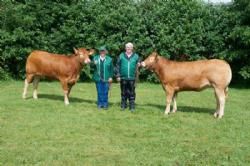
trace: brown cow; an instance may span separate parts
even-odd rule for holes
[[[26,64],[26,76],[24,89],[23,94],[23,98],[26,98],[27,91],[29,83],[33,83],[33,98],[37,100],[37,90],[39,81],[41,77],[46,77],[59,80],[61,82],[64,93],[64,99],[65,105],[69,104],[68,96],[69,96],[72,86],[76,83],[79,78],[79,76],[84,64],[90,63],[89,56],[93,54],[95,50],[88,50],[84,48],[74,49],[74,54],[70,56],[55,54],[50,53],[43,51],[39,51],[37,50],[32,52],[28,57]]]
[[[202,60],[190,62],[180,62],[172,61],[160,56],[154,51],[148,58],[141,63],[142,66],[147,68],[154,72],[155,72],[162,84],[164,90],[165,90],[167,98],[166,99],[166,105],[165,114],[168,114],[170,111],[170,105],[173,99],[173,112],[176,112],[177,108],[176,99],[178,92],[183,91],[200,91],[207,87],[213,87],[214,89],[217,102],[217,107],[214,116],[220,118],[224,115],[224,111],[225,99],[227,95],[228,90],[228,86],[231,80],[232,76],[231,69],[228,63],[222,60],[215,59],[209,60]]]

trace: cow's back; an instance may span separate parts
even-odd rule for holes
[[[232,75],[231,73],[231,69],[229,65],[229,64],[222,60],[217,59],[214,59],[210,60],[202,60],[187,62],[166,61],[164,65],[164,60],[162,66],[164,66],[163,72],[160,74],[161,79],[163,82],[173,84],[171,85],[178,88],[176,89],[189,90],[199,90],[203,88],[204,87],[216,84],[216,85],[221,84],[221,86],[228,86],[231,80]]]
[[[29,56],[26,63],[26,73],[31,74],[45,76],[53,78],[54,77],[55,78],[59,75],[61,75],[60,70],[64,70],[67,68],[67,64],[71,64],[66,62],[69,61],[69,58],[65,56],[61,55],[53,54],[43,51],[33,51]],[[67,71],[64,72],[67,73]]]

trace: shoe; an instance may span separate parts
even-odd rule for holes
[[[121,104],[121,110],[123,111],[127,108],[127,104]]]
[[[129,107],[130,112],[135,112],[135,107],[134,106],[130,107],[132,106]]]
[[[134,102],[130,102],[129,105],[129,110],[132,112],[136,111],[135,110],[135,103]]]
[[[122,111],[123,111],[127,108],[127,104],[126,103],[122,103],[121,106]]]
[[[129,110],[131,111],[129,112],[135,112],[135,109],[133,108]]]
[[[127,107],[127,102],[123,100],[122,100],[120,105],[121,107],[121,109],[126,109]]]
[[[125,111],[126,107],[121,107],[121,111]]]

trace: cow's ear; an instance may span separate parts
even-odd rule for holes
[[[78,50],[75,48],[73,48],[75,54],[78,54]]]
[[[155,61],[157,62],[159,57],[157,51],[155,54]]]

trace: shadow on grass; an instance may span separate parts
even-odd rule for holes
[[[40,94],[39,93],[38,98],[42,99],[46,99],[60,101],[64,101],[64,97],[63,95],[47,94]],[[76,103],[84,103],[93,104],[97,104],[97,101],[96,100],[82,99],[84,98],[70,97],[69,95],[69,102]],[[115,105],[117,105],[117,103],[115,103],[109,102],[109,104],[110,106]],[[30,97],[31,99],[33,98],[31,97]]]
[[[64,97],[63,95],[47,94],[40,94],[39,93],[38,98],[43,99],[47,99],[60,101],[64,101]],[[79,103],[83,102],[88,103],[92,103],[90,104],[96,103],[96,101],[85,99],[78,98],[74,97],[69,97],[69,101],[72,102]]]
[[[178,110],[176,111],[185,112],[189,112],[206,113],[213,114],[215,110],[216,109],[206,108],[197,107],[189,106],[178,106]],[[64,102],[64,97],[63,95],[47,94],[40,94],[39,93],[38,98],[42,99],[46,99],[60,101]],[[73,103],[81,103],[96,104],[97,101],[95,100],[84,99],[75,97],[69,97],[69,101]],[[152,103],[149,103],[145,104],[136,104],[136,106],[143,107],[154,107],[160,111],[162,111],[162,113],[165,109],[165,105],[156,104]],[[120,106],[120,105],[119,101],[118,103],[109,102],[109,106]],[[28,97],[27,99],[33,99],[32,97]]]
[[[207,108],[196,107],[190,106],[177,106],[177,111],[184,112],[191,112],[202,113],[206,113],[213,114],[215,111],[215,109]],[[140,106],[147,106],[154,107],[162,111],[164,111],[166,107],[165,105],[154,104],[148,103],[150,104],[145,104]],[[172,106],[171,109],[172,111]]]

